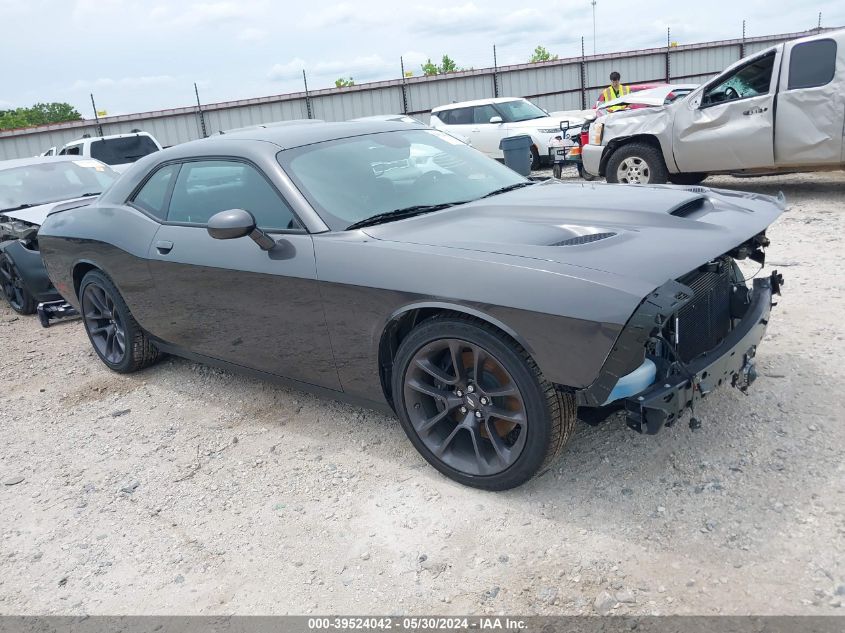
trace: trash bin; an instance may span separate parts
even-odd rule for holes
[[[516,135],[500,139],[499,147],[503,152],[505,165],[523,176],[527,176],[530,174],[533,157],[531,150],[532,140],[529,135]]]

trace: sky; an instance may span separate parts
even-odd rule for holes
[[[494,43],[499,65],[526,62],[537,44],[562,57],[578,56],[583,35],[588,55],[594,50],[591,0],[547,0],[543,2],[492,0],[451,0],[447,2],[400,0],[297,2],[262,0],[221,0],[168,2],[163,0],[0,0],[0,59],[4,60],[0,92],[0,109],[29,106],[37,102],[62,101],[72,103],[85,118],[93,117],[89,94],[94,93],[98,109],[114,115],[194,105],[194,81],[204,103],[224,101],[302,91],[302,69],[308,73],[309,90],[332,87],[338,77],[352,77],[357,84],[400,77],[400,56],[406,69],[421,76],[420,64],[448,53],[462,68],[491,67]],[[821,11],[823,26],[845,26],[845,1],[825,0],[774,5],[768,0],[597,0],[595,49],[599,53],[665,45],[667,26],[679,44],[740,37],[744,18],[748,37],[805,30],[816,26]]]

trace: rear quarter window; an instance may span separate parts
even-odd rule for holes
[[[831,39],[822,39],[798,44],[792,50],[790,56],[788,90],[809,88],[822,86],[828,84],[833,78],[835,74],[837,43]]]

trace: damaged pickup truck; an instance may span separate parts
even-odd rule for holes
[[[4,296],[13,310],[21,314],[34,314],[41,302],[64,302],[52,284],[43,265],[38,243],[39,228],[50,212],[88,205],[117,178],[119,174],[98,160],[67,157],[41,157],[0,162],[0,285]]]
[[[838,30],[782,43],[744,58],[685,97],[666,106],[613,113],[591,125],[588,142],[582,152],[584,169],[590,174],[606,177],[608,182],[631,184],[698,184],[710,174],[722,173],[750,175],[842,169],[845,162],[843,131],[845,124],[845,30]]]

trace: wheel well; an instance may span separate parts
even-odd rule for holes
[[[387,324],[382,334],[379,347],[379,370],[381,383],[384,395],[389,404],[394,407],[392,395],[392,380],[393,362],[399,347],[404,339],[418,325],[424,321],[437,317],[450,317],[483,323],[488,327],[494,329],[511,342],[517,349],[525,349],[511,334],[495,324],[473,315],[446,308],[419,308],[406,311],[396,317]]]
[[[609,141],[601,158],[599,168],[599,176],[606,176],[606,167],[611,157],[617,150],[623,146],[638,142],[648,144],[655,148],[662,154],[662,149],[659,142],[655,136],[647,134],[640,134],[629,136],[613,139]]]
[[[81,262],[76,265],[73,270],[73,275],[74,295],[78,298],[81,282],[82,280],[89,271],[98,269],[96,265],[86,262]]]

